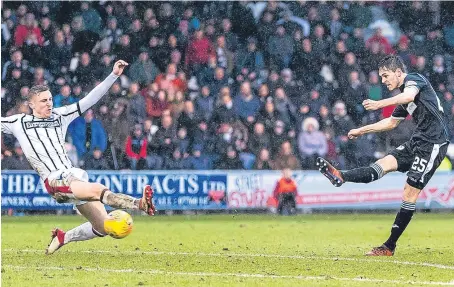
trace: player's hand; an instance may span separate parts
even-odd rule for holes
[[[360,129],[353,129],[349,131],[348,136],[349,139],[355,139],[362,135],[363,134]]]
[[[371,111],[377,110],[381,108],[380,102],[368,99],[369,100],[364,100],[362,104],[366,110],[373,110]]]
[[[113,69],[113,73],[118,76],[120,76],[123,72],[125,67],[129,65],[128,63],[122,60],[117,60],[119,61],[115,62]]]

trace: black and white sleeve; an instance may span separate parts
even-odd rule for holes
[[[408,115],[409,114],[407,110],[401,105],[398,105],[394,110],[391,116],[392,118],[397,119],[404,120]]]
[[[14,116],[5,117],[1,117],[1,132],[5,133],[6,134],[14,134],[14,124],[17,123],[19,116],[17,115],[12,115]]]

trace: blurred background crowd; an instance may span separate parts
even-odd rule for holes
[[[58,2],[47,1],[23,2],[2,1],[1,116],[30,112],[26,100],[29,87],[38,84],[48,84],[54,97],[54,108],[77,102],[110,73],[116,59],[122,59],[130,63],[125,73],[98,104],[72,123],[68,131],[66,147],[74,165],[88,169],[314,169],[316,156],[323,156],[344,168],[368,164],[411,137],[413,125],[409,119],[391,132],[364,136],[355,141],[348,141],[346,135],[350,129],[377,121],[392,114],[393,106],[373,113],[365,111],[361,104],[364,99],[377,100],[395,95],[397,91],[388,92],[381,84],[377,69],[378,61],[386,54],[396,54],[402,57],[410,72],[417,72],[427,77],[438,94],[454,134],[454,2],[364,2],[339,1],[335,2],[262,2],[250,1],[228,2],[138,2],[134,1]],[[19,145],[8,135],[2,134],[2,169],[30,169]],[[446,158],[443,168],[450,169],[450,159]],[[450,148],[451,161],[454,157]]]

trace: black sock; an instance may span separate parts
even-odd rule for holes
[[[409,202],[403,201],[400,211],[398,212],[391,230],[391,234],[387,241],[383,244],[392,250],[394,250],[396,246],[396,242],[404,231],[411,220],[413,215],[415,211],[415,203],[411,203]]]
[[[368,167],[355,168],[355,169],[345,171],[341,171],[341,173],[342,177],[345,182],[368,183],[376,180],[380,178],[384,175],[384,172],[380,165],[376,164],[378,163],[374,163]]]

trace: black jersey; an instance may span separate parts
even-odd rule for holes
[[[403,85],[398,88],[403,92],[404,88],[411,87],[415,87],[419,91],[413,102],[397,106],[392,113],[392,117],[403,119],[410,115],[411,115],[416,126],[416,128],[412,136],[413,139],[422,140],[432,143],[441,144],[450,141],[450,133],[448,127],[448,123],[445,112],[435,91],[427,79],[423,76],[417,73],[410,73],[405,77]]]

